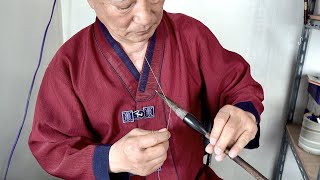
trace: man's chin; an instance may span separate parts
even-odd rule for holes
[[[131,41],[134,42],[141,42],[148,41],[152,36],[152,34],[146,34],[142,35],[136,35],[136,36],[131,38]]]

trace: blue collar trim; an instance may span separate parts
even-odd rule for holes
[[[140,75],[140,74],[130,59],[125,52],[121,47],[117,41],[113,38],[101,21],[99,21],[104,35],[107,40],[114,50],[118,55],[120,58],[130,71],[131,73],[137,81],[139,81]]]
[[[143,72],[141,78],[140,86],[139,87],[139,91],[144,92],[146,88],[147,83],[149,75],[150,68],[148,64],[149,63],[151,67],[151,64],[153,56],[154,50],[156,39],[156,34],[155,32],[151,39],[146,55],[146,60],[144,61],[149,61],[144,63]]]

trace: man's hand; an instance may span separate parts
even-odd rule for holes
[[[207,145],[206,150],[207,153],[212,154],[213,152],[216,154],[215,158],[217,161],[221,161],[225,158],[226,154],[224,152],[227,147],[230,147],[229,156],[232,158],[236,157],[245,146],[254,138],[256,134],[258,129],[256,123],[255,116],[252,114],[234,106],[230,105],[226,105],[220,109],[216,116],[214,120],[214,125],[210,137],[210,144]]]
[[[139,129],[134,129],[114,144],[111,146],[109,154],[109,171],[114,173],[125,172],[129,172],[133,174],[142,176],[146,176],[156,171],[163,164],[167,157],[167,152],[169,145],[170,132],[166,129],[162,129],[158,131],[150,131]]]

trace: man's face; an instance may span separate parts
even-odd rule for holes
[[[163,12],[163,8],[164,0],[88,0],[91,7],[95,10],[96,14],[99,19],[107,28],[113,37],[118,41],[128,43],[132,43],[146,41],[152,36],[160,22],[162,18]]]

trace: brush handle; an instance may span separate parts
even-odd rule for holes
[[[183,119],[184,122],[193,129],[200,133],[208,138],[209,138],[208,133],[203,125],[197,120],[195,116],[189,113],[187,113],[187,114]]]
[[[256,179],[259,180],[269,180],[264,176],[258,171],[243,159],[239,156],[232,158],[228,155],[229,153],[229,149],[226,149],[224,152],[228,157],[239,165],[250,174]],[[208,139],[210,138],[206,136],[207,140]]]
[[[238,156],[234,158],[229,157],[231,158],[230,159],[237,163],[239,165],[255,178],[255,179],[260,180],[267,180],[267,178],[265,177],[258,171],[248,163],[239,156]],[[225,152],[228,156],[229,151],[229,149],[228,151],[226,148]]]

